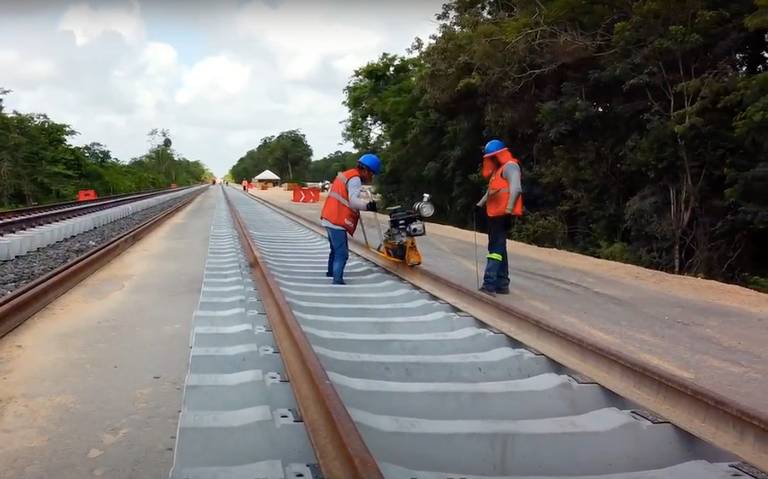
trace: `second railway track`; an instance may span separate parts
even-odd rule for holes
[[[347,268],[347,286],[333,286],[325,276],[328,248],[326,238],[239,193],[226,193],[240,236],[240,244],[257,264],[263,306],[266,288],[279,299],[266,311],[271,326],[241,324],[215,328],[216,318],[210,318],[208,333],[196,341],[224,345],[232,367],[225,374],[245,374],[249,355],[269,342],[274,351],[287,355],[269,310],[280,309],[299,325],[310,352],[325,369],[318,376],[329,378],[334,390],[329,392],[329,414],[333,414],[334,397],[342,401],[346,411],[339,415],[340,428],[332,434],[314,424],[313,412],[305,410],[308,398],[301,398],[303,383],[314,379],[285,372],[281,365],[276,377],[288,376],[325,477],[375,477],[364,469],[372,459],[384,477],[429,479],[518,478],[588,478],[621,479],[759,477],[734,456],[640,409],[637,405],[592,382],[583,382],[578,374],[358,256],[351,255]],[[342,476],[319,447],[325,438],[344,433],[345,421],[354,421],[353,437],[335,451],[340,456],[344,447],[356,447],[347,473]],[[244,471],[250,462],[281,459],[274,449],[263,451],[257,446],[248,454],[213,463],[217,471]],[[221,418],[248,417],[244,409],[218,407],[213,395],[207,413]],[[245,330],[266,333],[255,350],[246,345],[256,342]],[[257,321],[249,318],[247,307],[243,309],[244,322]],[[214,366],[208,380],[217,375]]]
[[[40,310],[153,230],[165,220],[192,202],[197,196],[205,191],[207,187],[192,187],[177,190],[178,194],[166,205],[162,203],[156,207],[158,211],[147,210],[152,214],[139,220],[139,222],[72,259],[55,264],[34,279],[26,281],[21,285],[0,298],[0,337],[4,336]],[[17,264],[10,260],[11,268],[17,268]],[[52,246],[54,242],[50,237],[47,246]],[[138,199],[146,199],[142,194]]]
[[[3,211],[0,211],[0,235],[20,231],[28,228],[42,225],[86,214],[153,197],[184,190],[185,188],[175,188],[109,196],[87,201],[70,201]]]

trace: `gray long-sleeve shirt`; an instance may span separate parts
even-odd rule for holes
[[[346,185],[349,199],[350,206],[354,209],[359,210],[365,210],[368,202],[360,197],[362,189],[362,182],[360,177],[353,177],[348,180]],[[344,227],[336,225],[322,218],[321,223],[324,227],[335,229],[345,229]]]
[[[507,180],[508,185],[510,192],[509,198],[506,210],[508,214],[512,213],[514,205],[516,200],[522,192],[521,181],[521,172],[518,164],[509,161],[504,167],[501,174],[503,178]],[[488,199],[489,192],[488,190],[477,204],[480,207],[484,206]]]

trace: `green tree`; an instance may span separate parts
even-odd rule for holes
[[[336,151],[318,160],[312,161],[309,167],[307,179],[311,181],[332,181],[339,172],[349,169],[355,166],[360,155],[350,152]]]
[[[147,154],[126,164],[116,159],[106,147],[98,142],[79,147],[71,145],[69,140],[77,134],[70,126],[53,121],[45,115],[3,111],[2,97],[10,92],[0,87],[0,208],[10,208],[54,201],[73,199],[79,189],[94,189],[101,195],[116,194],[165,187],[174,182],[180,185],[187,185],[210,179],[211,174],[200,162],[187,160],[171,149],[162,145],[153,145]],[[167,130],[158,130],[164,141],[169,135]]]
[[[231,176],[238,181],[252,178],[266,169],[270,169],[284,180],[300,181],[306,179],[309,172],[312,155],[312,150],[308,143],[304,134],[298,130],[288,130],[277,135],[263,138],[255,149],[248,151],[243,157],[239,158],[230,171]]]
[[[385,160],[386,172],[380,179],[382,193],[397,202],[418,194],[427,185],[438,185],[434,194],[441,220],[464,226],[470,223],[471,211],[484,183],[478,174],[482,146],[491,136],[503,139],[522,163],[527,214],[512,232],[517,238],[683,273],[760,284],[768,274],[768,257],[759,246],[767,241],[765,190],[768,146],[768,62],[766,0],[660,2],[656,0],[585,2],[574,0],[459,0],[447,3],[438,17],[440,29],[428,46],[417,40],[407,56],[386,55],[356,70],[345,91],[349,115],[343,135],[361,150],[375,148]]]

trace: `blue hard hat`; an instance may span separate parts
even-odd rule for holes
[[[501,150],[506,148],[505,144],[501,141],[497,139],[492,139],[485,145],[484,152],[487,156],[488,155],[495,153]]]
[[[381,162],[380,158],[376,155],[371,153],[367,153],[359,157],[358,164],[364,166],[374,174],[377,175],[381,172]]]

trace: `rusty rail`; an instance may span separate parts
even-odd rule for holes
[[[206,189],[202,189],[179,203],[142,223],[95,249],[86,253],[11,293],[0,300],[0,337],[4,336],[39,311],[134,244],[177,212],[189,204]]]
[[[383,477],[375,461],[307,339],[279,287],[266,266],[239,213],[231,201],[225,189],[225,197],[242,245],[251,267],[251,274],[258,287],[262,302],[309,436],[324,476],[330,478],[361,479],[375,479]]]
[[[601,385],[659,415],[692,434],[735,454],[761,469],[768,470],[768,410],[752,410],[737,404],[730,398],[702,387],[694,382],[673,376],[620,351],[595,345],[588,337],[573,334],[557,328],[552,322],[510,306],[498,303],[483,295],[428,271],[385,260],[365,247],[359,240],[353,238],[349,246],[353,252],[460,309],[569,368],[591,378]],[[269,207],[299,224],[324,236],[325,232],[322,227],[266,200],[248,195],[252,199]]]

